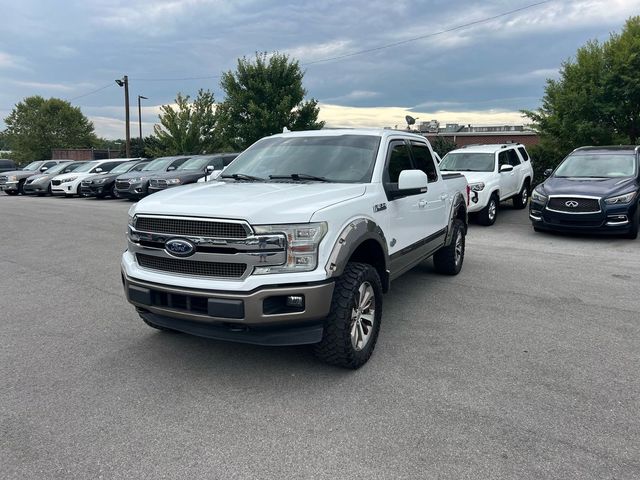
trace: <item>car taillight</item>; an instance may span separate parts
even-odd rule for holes
[[[470,194],[471,188],[468,184],[466,187],[467,199],[467,206],[471,205],[470,204]]]

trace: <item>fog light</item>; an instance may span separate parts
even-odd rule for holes
[[[473,194],[473,195],[472,199],[471,199],[473,203],[478,203],[479,198],[478,197],[478,193],[474,191]]]
[[[290,307],[299,308],[304,308],[305,303],[304,298],[304,296],[300,295],[291,295],[286,297],[286,306]]]

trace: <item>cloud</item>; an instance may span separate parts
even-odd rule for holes
[[[24,58],[20,57],[1,51],[0,52],[0,68],[13,69],[24,69],[26,65],[26,61]]]
[[[353,50],[352,41],[342,39],[324,43],[301,45],[283,50],[286,53],[292,57],[298,59],[303,63],[311,62],[342,55]]]
[[[67,84],[57,83],[50,83],[27,81],[16,81],[12,82],[19,86],[31,89],[42,90],[70,91],[75,88]]]

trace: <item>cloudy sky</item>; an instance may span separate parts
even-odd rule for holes
[[[124,137],[123,91],[113,80],[128,74],[132,107],[138,95],[148,96],[143,113],[144,130],[148,134],[157,118],[158,106],[172,101],[177,91],[192,95],[200,88],[210,88],[218,101],[224,97],[219,85],[219,73],[235,68],[236,58],[259,51],[281,51],[299,59],[306,71],[304,83],[309,95],[321,101],[321,117],[330,126],[401,126],[407,113],[425,120],[456,121],[462,123],[521,123],[520,109],[538,107],[546,78],[554,78],[561,63],[589,38],[606,39],[610,32],[620,30],[627,16],[640,13],[640,0],[555,0],[512,14],[445,33],[440,32],[530,5],[537,0],[319,0],[313,1],[251,0],[0,0],[2,15],[0,47],[0,119],[8,115],[13,105],[24,97],[35,94],[69,99],[93,120],[98,134],[112,139]],[[137,111],[131,118],[137,122]]]

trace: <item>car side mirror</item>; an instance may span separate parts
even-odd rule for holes
[[[500,173],[510,172],[514,169],[512,165],[508,164],[502,164],[504,165],[500,165],[499,170]]]
[[[168,172],[176,170],[176,167],[174,166],[169,166],[167,169]]]
[[[48,170],[48,167],[42,167],[40,170],[40,172],[44,172]]]
[[[397,198],[405,196],[427,192],[428,179],[427,175],[421,170],[404,170],[400,172],[398,183],[398,187],[390,192],[390,196],[393,198]]]
[[[548,177],[552,174],[553,170],[551,169],[546,169],[543,173],[544,176],[547,177]]]
[[[205,170],[208,175],[215,171],[215,166],[211,165],[208,165]]]
[[[104,170],[102,168],[98,167],[95,169],[95,173],[100,173]]]

